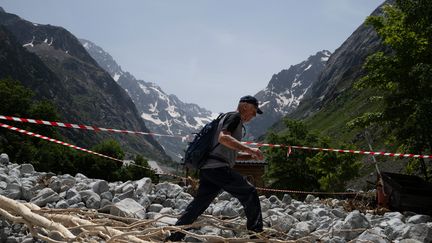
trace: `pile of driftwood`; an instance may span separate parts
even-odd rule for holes
[[[161,223],[162,217],[173,217],[168,215],[151,220],[143,220],[131,218],[115,216],[108,214],[100,213],[95,210],[69,209],[49,209],[41,208],[31,203],[22,203],[0,195],[0,217],[14,223],[25,224],[32,236],[47,242],[140,242],[161,242],[173,232],[180,231],[187,235],[201,240],[206,242],[295,242],[284,240],[288,235],[269,229],[267,229],[259,234],[254,234],[246,230],[243,224],[236,223],[238,218],[222,220],[211,216],[203,215],[194,224],[180,227],[172,226]],[[222,230],[231,230],[236,232],[240,237],[227,238],[216,235],[200,235],[184,229],[189,228],[198,228],[204,226],[209,226],[216,227]],[[317,240],[307,237],[294,241],[297,242],[309,242]]]

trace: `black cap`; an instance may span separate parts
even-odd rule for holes
[[[263,114],[262,110],[259,108],[259,104],[258,100],[255,97],[249,95],[241,97],[239,102],[244,102],[252,104],[257,108],[257,113],[259,114]]]

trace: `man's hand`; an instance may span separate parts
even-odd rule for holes
[[[264,158],[264,157],[262,153],[259,149],[260,148],[249,148],[251,149],[247,152],[252,156],[252,158],[259,160],[263,160]]]

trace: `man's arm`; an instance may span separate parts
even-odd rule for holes
[[[240,152],[237,155],[236,160],[240,161],[253,160],[256,158],[252,157],[252,155]]]
[[[252,148],[243,144],[239,141],[233,137],[229,131],[224,130],[219,133],[218,142],[229,148],[237,151],[246,153],[245,158],[247,158],[245,160],[255,159],[262,160],[263,156],[260,150],[256,148]],[[244,159],[242,158],[236,157],[239,159]],[[250,156],[249,159],[246,156]]]

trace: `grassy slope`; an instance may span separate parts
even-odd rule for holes
[[[357,140],[358,134],[362,133],[362,129],[351,129],[347,127],[347,123],[353,119],[368,111],[371,112],[379,110],[379,104],[368,101],[370,97],[375,95],[373,91],[369,90],[365,90],[361,91],[353,89],[350,89],[345,92],[341,93],[338,97],[326,105],[318,112],[304,120],[306,125],[313,130],[319,131],[322,135],[326,135],[330,137],[335,141],[331,144],[337,145],[341,143],[353,143],[361,142]],[[361,143],[359,144],[363,145],[365,144]]]
[[[355,148],[359,150],[370,150],[364,135],[365,130],[358,128],[352,129],[347,126],[348,122],[366,112],[372,112],[380,110],[380,104],[376,102],[374,103],[369,101],[369,98],[378,94],[372,90],[358,90],[350,88],[340,94],[338,97],[322,107],[322,109],[311,116],[304,119],[305,124],[312,130],[318,131],[322,135],[327,136],[331,138],[331,146],[338,149],[341,143],[354,144]],[[348,183],[348,188],[363,189],[367,189],[375,187],[367,181],[374,183],[376,179],[375,167],[371,156],[359,155],[359,160],[362,160],[364,165],[360,171],[360,177],[354,179]],[[407,161],[397,158],[396,159],[389,157],[380,156],[376,157],[380,171],[387,171],[399,173],[403,172],[403,167]],[[371,138],[374,151],[383,151],[396,152],[396,145],[390,146],[386,144],[386,135],[382,133],[380,128],[377,127],[369,131]]]

